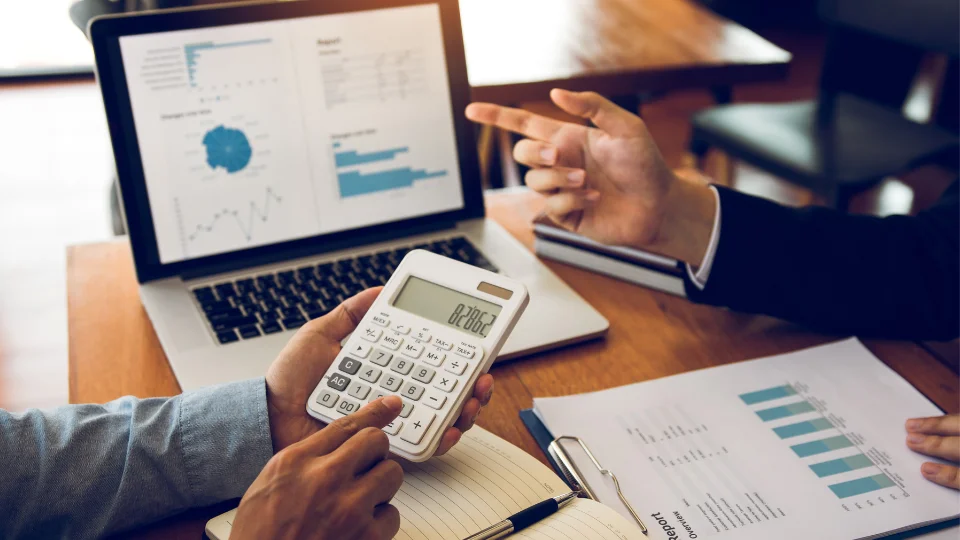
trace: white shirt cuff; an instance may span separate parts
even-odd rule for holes
[[[686,265],[688,274],[694,285],[701,290],[705,289],[714,260],[719,241],[720,234],[721,212],[721,207],[719,193],[715,186],[709,186],[712,192],[716,201],[716,208],[715,217],[711,234],[703,260],[695,272],[689,263]]]

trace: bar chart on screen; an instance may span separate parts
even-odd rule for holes
[[[395,145],[383,144],[377,130],[367,130],[360,136],[335,136],[331,146],[334,158],[338,190],[341,199],[377,193],[408,189],[420,189],[419,183],[426,180],[448,178],[448,169],[441,167],[430,167],[425,162],[430,158],[409,145]]]
[[[803,382],[793,382],[739,394],[740,400],[753,411],[759,421],[769,425],[774,434],[790,449],[841,503],[844,509],[850,511],[882,505],[911,497],[900,474],[894,469],[887,452],[873,445],[840,415],[831,411],[824,400],[818,399]]]
[[[269,60],[283,51],[272,38],[254,38],[250,39],[215,41],[204,41],[184,44],[182,48],[187,84],[190,89],[199,90],[212,90],[238,88],[277,83],[281,73],[275,62]]]

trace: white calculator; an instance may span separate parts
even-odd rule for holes
[[[489,369],[528,303],[526,288],[515,280],[423,250],[414,250],[406,255],[356,330],[349,338],[307,403],[307,412],[314,417],[328,423],[356,411],[364,404],[385,395],[399,395],[404,405],[398,419],[383,429],[389,437],[393,454],[418,463],[433,456],[446,428],[454,424],[478,377]]]

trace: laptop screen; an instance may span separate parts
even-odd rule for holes
[[[436,4],[420,5],[126,36],[119,43],[160,262],[171,263],[424,216],[465,207],[439,8]]]

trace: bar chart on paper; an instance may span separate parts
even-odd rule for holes
[[[842,502],[844,509],[851,510],[876,506],[911,496],[904,488],[902,479],[893,469],[885,451],[870,445],[864,436],[851,429],[843,419],[827,409],[824,403],[808,393],[805,385],[798,383],[776,386],[740,394],[741,401],[751,408],[760,421],[769,425],[774,434],[786,444],[795,456],[802,460],[811,473],[824,482],[827,489]]]
[[[435,169],[403,164],[416,161],[416,156],[412,155],[410,146],[395,146],[379,149],[362,150],[350,149],[348,142],[334,141],[332,147],[340,198],[346,198],[413,187],[416,182],[424,180],[447,177],[448,173],[447,169]]]

